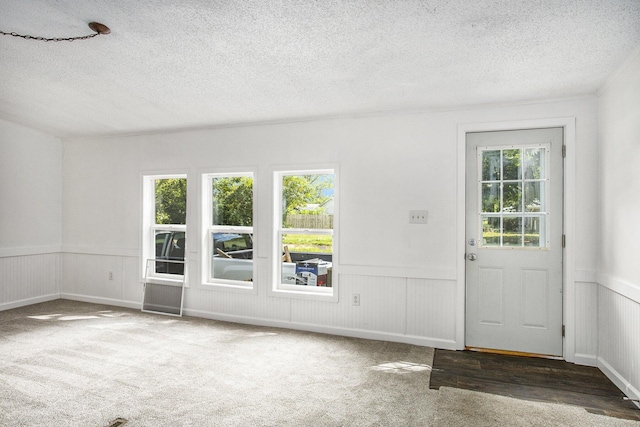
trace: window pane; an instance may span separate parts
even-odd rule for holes
[[[282,238],[283,257],[282,266],[282,283],[303,286],[315,286],[332,287],[332,245],[333,237],[329,235],[303,234],[291,234],[284,234]]]
[[[155,180],[155,218],[156,224],[186,224],[186,200],[187,182],[186,178],[171,178],[169,179],[159,179]]]
[[[500,212],[500,183],[483,183],[482,186],[482,212]]]
[[[524,246],[531,247],[545,247],[545,242],[541,240],[541,235],[544,236],[545,230],[545,222],[546,218],[543,216],[537,216],[533,217],[524,217],[524,231],[525,235]]]
[[[522,246],[522,217],[508,217],[504,216],[503,219],[503,246]]]
[[[522,212],[522,183],[505,183],[503,186],[503,212]]]
[[[283,228],[328,229],[333,229],[334,197],[334,174],[317,174],[315,175],[287,175],[282,177],[282,210],[283,214],[282,223]]]
[[[503,150],[503,180],[518,180],[522,178],[521,171],[521,150],[517,149],[510,150]]]
[[[546,212],[546,207],[544,201],[544,194],[545,182],[528,182],[524,184],[525,192],[525,212]]]
[[[157,230],[155,233],[155,260],[168,260],[165,262],[156,262],[156,273],[176,274],[180,275],[184,274],[185,247],[186,245],[185,232],[181,231]]]
[[[214,279],[234,280],[251,282],[253,277],[253,246],[252,235],[248,233],[211,233],[212,245],[213,245],[212,268],[211,274]]]
[[[228,233],[212,233],[213,241],[215,252],[224,252],[223,256],[228,255],[237,258],[251,259],[253,246],[252,235],[248,233]]]
[[[156,231],[155,236],[155,257],[156,259],[162,255],[165,251],[165,249],[169,243],[171,238],[172,232],[168,231]]]
[[[545,179],[545,148],[530,148],[532,149],[525,149],[524,176],[525,179]]]
[[[500,217],[492,217],[482,216],[482,236],[483,246],[501,246],[501,234]]]
[[[500,180],[501,174],[500,154],[500,150],[493,150],[489,151],[482,151],[482,181],[495,181]]]
[[[213,203],[213,212],[212,225],[245,226],[253,226],[253,177],[222,177],[212,179]]]

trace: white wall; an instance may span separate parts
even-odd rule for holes
[[[628,395],[640,398],[640,303],[640,120],[640,46],[631,58],[609,81],[602,91],[599,99],[600,135],[600,181],[600,207],[599,214],[601,220],[598,249],[599,316],[598,343],[598,364]]]
[[[62,142],[58,139],[28,128],[5,121],[0,121],[0,309],[18,306],[59,297],[62,206]]]
[[[576,275],[586,287],[594,286],[596,257],[596,199],[597,177],[597,104],[595,96],[534,104],[509,105],[454,111],[417,113],[202,130],[166,134],[65,141],[63,239],[64,261],[63,297],[138,307],[142,290],[139,278],[141,173],[187,172],[190,188],[189,236],[191,285],[186,294],[185,310],[188,314],[432,345],[443,348],[462,348],[465,338],[459,334],[458,311],[465,294],[457,278],[461,261],[456,253],[465,233],[457,226],[458,174],[457,128],[462,124],[535,120],[562,117],[576,117],[576,199]],[[338,303],[271,297],[267,295],[270,274],[271,172],[274,167],[299,167],[338,162],[340,170],[340,232],[338,270],[340,279]],[[258,210],[256,229],[258,293],[248,294],[210,290],[198,287],[197,223],[198,172],[248,166],[257,168]],[[575,351],[595,360],[595,348],[588,333],[573,336]],[[416,208],[429,210],[428,225],[408,224],[408,211]],[[590,315],[577,309],[581,324],[568,320],[582,331],[594,326]],[[593,305],[594,292],[579,292],[588,307]],[[350,306],[349,295],[360,292],[361,306]],[[116,280],[108,281],[108,271],[114,271]]]

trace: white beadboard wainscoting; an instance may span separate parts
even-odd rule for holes
[[[114,255],[105,255],[85,253],[64,253],[62,257],[63,274],[62,275],[61,298],[90,302],[101,303],[140,309],[142,300],[143,286],[140,282],[138,261],[137,257]]]
[[[582,365],[597,366],[598,336],[598,285],[594,282],[575,282],[575,335],[574,362]]]
[[[185,291],[184,308],[185,315],[229,321],[304,330],[356,337],[403,342],[449,349],[456,349],[455,280],[375,276],[363,274],[341,274],[339,278],[339,302],[330,302],[269,296],[266,290],[270,275],[266,260],[258,258],[256,262],[258,292],[236,292],[201,286],[194,279]],[[61,292],[62,298],[140,308],[143,286],[140,282],[138,257],[71,253],[64,253],[63,258],[63,282]],[[360,293],[360,306],[353,306],[350,299],[353,293]],[[197,270],[194,265],[190,260],[190,271]],[[358,269],[366,272],[366,266]]]
[[[61,255],[58,251],[51,253],[35,253],[12,256],[0,256],[0,305],[0,310],[5,310],[60,298],[61,270]]]
[[[600,285],[598,289],[598,315],[599,319],[598,338],[598,354],[597,365],[629,398],[640,399],[640,344],[640,334],[638,330],[640,323],[640,302],[615,291],[606,286]]]
[[[256,292],[237,292],[199,285],[197,277],[193,277],[185,291],[184,315],[228,321],[305,330],[357,337],[403,342],[446,349],[459,349],[463,344],[456,341],[458,297],[456,293],[456,280],[449,278],[454,274],[444,271],[433,271],[433,278],[420,278],[417,271],[409,271],[410,277],[396,277],[400,270],[349,266],[346,273],[340,274],[338,288],[339,302],[329,302],[272,296],[266,291],[270,280],[269,264],[267,258],[256,258]],[[63,277],[61,293],[63,298],[140,308],[143,286],[140,281],[139,258],[134,256],[102,255],[87,253],[64,253],[63,258]],[[575,351],[572,359],[579,364],[596,366],[598,353],[598,285],[594,282],[575,282],[575,329],[573,338]],[[199,271],[192,253],[189,260],[189,271]],[[350,299],[354,293],[360,294],[360,306],[353,306]],[[580,272],[576,277],[586,279],[596,275]],[[108,280],[110,271],[114,280]]]

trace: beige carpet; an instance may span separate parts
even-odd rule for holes
[[[242,325],[191,318],[177,318],[106,306],[59,300],[52,302],[0,312],[0,426],[65,426],[102,427],[119,418],[127,419],[125,426],[544,426],[640,426],[640,423],[590,414],[580,408],[525,401],[444,387],[439,390],[429,390],[429,380],[433,358],[433,349],[408,345]]]
[[[433,350],[424,347],[249,326],[191,318],[178,318],[142,313],[132,310],[60,300],[0,313],[0,426],[104,426],[118,417],[128,420],[127,426],[310,426],[427,425],[431,410],[426,400]]]

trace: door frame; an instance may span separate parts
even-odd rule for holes
[[[466,284],[466,262],[465,258],[466,246],[465,214],[466,210],[466,134],[474,132],[501,131],[528,129],[560,127],[564,129],[563,142],[566,147],[566,156],[564,160],[564,171],[563,194],[564,207],[563,212],[563,233],[566,237],[566,243],[563,253],[563,303],[563,324],[565,328],[565,335],[563,341],[563,359],[574,363],[575,349],[575,261],[576,187],[576,158],[575,154],[576,140],[576,117],[561,117],[556,118],[461,124],[457,128],[457,236],[456,251],[457,255],[456,306],[456,337],[457,349],[461,350],[465,348]]]

